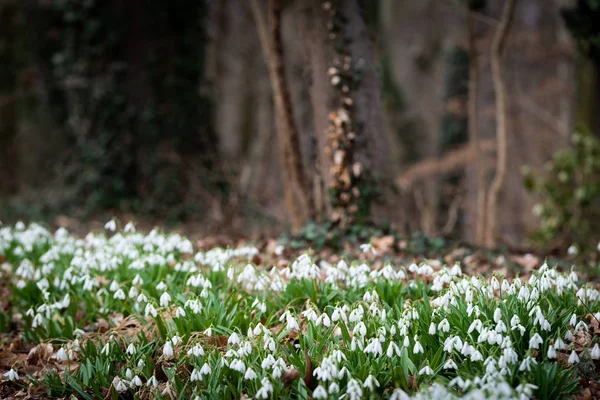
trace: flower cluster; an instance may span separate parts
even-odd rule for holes
[[[29,341],[51,342],[49,358],[73,372],[67,380],[49,373],[44,384],[63,393],[75,393],[81,388],[98,394],[108,387],[116,393],[126,392],[143,397],[152,391],[167,396],[282,398],[309,396],[316,399],[385,397],[394,399],[423,398],[501,398],[560,397],[577,391],[575,364],[586,362],[593,366],[600,356],[597,334],[600,317],[599,292],[590,285],[580,286],[576,273],[561,273],[545,264],[529,276],[509,280],[497,275],[489,279],[465,276],[459,264],[449,267],[430,262],[403,267],[386,264],[379,266],[341,260],[335,265],[302,254],[286,268],[267,268],[248,263],[258,252],[252,247],[194,253],[192,242],[183,237],[154,230],[144,235],[129,224],[123,232],[109,222],[106,235],[90,233],[84,238],[73,237],[64,228],[52,233],[35,224],[0,228],[0,255],[6,260],[1,269],[14,297],[12,313],[21,313],[25,327],[22,335]],[[4,380],[19,381],[27,374],[18,363],[2,375]]]

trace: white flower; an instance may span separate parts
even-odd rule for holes
[[[576,352],[576,351],[573,350],[568,359],[568,363],[571,364],[577,363],[580,361],[579,357]]]
[[[405,392],[401,389],[400,388],[396,388],[392,393],[390,397],[390,400],[411,400],[412,398]]]
[[[148,303],[147,302],[145,309],[145,315],[147,316],[151,315],[154,317],[158,316],[157,315],[157,312],[155,308],[152,304]]]
[[[329,394],[334,394],[339,392],[340,390],[340,389],[339,385],[335,382],[331,382],[331,383],[328,390]]]
[[[435,335],[437,332],[436,326],[434,322],[431,322],[430,326],[429,327],[428,333],[431,335]]]
[[[211,367],[207,364],[209,363],[204,363],[204,364],[201,369],[200,372],[202,375],[209,375],[211,372]]]
[[[126,296],[123,290],[122,289],[118,289],[115,293],[114,295],[114,299],[125,300],[126,298]]]
[[[428,366],[424,366],[419,372],[419,375],[434,375],[434,371]]]
[[[423,347],[419,341],[416,341],[413,349],[413,353],[416,354],[425,352]]]
[[[529,342],[529,348],[532,349],[539,349],[539,347],[542,343],[543,345],[543,340],[541,336],[537,333],[535,333],[531,338]]]
[[[371,391],[375,391],[375,387],[379,387],[380,386],[379,382],[375,379],[373,375],[369,375],[366,379],[363,384],[363,387],[367,388]]]
[[[593,347],[591,351],[591,358],[594,359],[600,359],[600,348],[598,344],[596,343]]]
[[[230,364],[229,367],[233,370],[243,373],[246,371],[246,367],[243,361],[242,361],[238,359],[234,359]]]
[[[537,364],[536,360],[534,359],[530,356],[528,356],[522,361],[519,367],[519,371],[523,371],[527,370],[529,373],[531,370],[531,365],[533,364]]]
[[[549,346],[548,349],[547,353],[547,357],[550,359],[554,359],[558,356],[557,355],[555,348],[553,346]]]
[[[174,353],[173,348],[171,341],[167,341],[164,346],[163,351],[163,355],[168,358],[169,357],[173,356]]]
[[[130,343],[126,350],[126,353],[130,355],[132,355],[136,354],[136,350],[137,352],[135,345],[132,343]]]
[[[232,333],[228,339],[227,343],[233,345],[239,344],[240,343],[240,339],[236,332]]]
[[[571,326],[575,326],[577,323],[577,316],[576,314],[572,314],[571,318],[570,316],[570,320],[569,322]]]
[[[496,308],[494,312],[493,317],[494,321],[497,323],[501,320],[502,314],[500,309],[498,308]]]
[[[128,222],[125,226],[124,228],[124,232],[129,233],[134,233],[136,231],[134,226],[132,222]]]
[[[105,229],[113,232],[116,231],[117,228],[115,220],[109,220],[104,226]]]
[[[191,356],[192,355],[197,356],[195,357],[203,356],[205,353],[203,347],[198,343],[188,350],[187,354]]]
[[[158,382],[155,376],[156,375],[152,375],[148,381],[147,380],[146,386],[149,387],[151,386],[156,389],[158,386]]]
[[[131,386],[136,386],[141,387],[143,384],[140,378],[136,375],[132,378],[131,382]]]
[[[389,358],[393,357],[394,352],[398,357],[401,355],[401,352],[397,344],[392,341],[390,341],[390,343],[387,349],[386,354]]]
[[[171,300],[171,297],[168,292],[164,292],[160,297],[160,306],[163,307],[168,307],[169,304]]]
[[[257,374],[254,372],[252,368],[248,368],[245,373],[244,378],[246,380],[253,380],[257,378]]]
[[[6,377],[11,381],[19,380],[19,376],[17,371],[14,369],[10,369],[8,372],[4,373],[5,378]]]
[[[69,357],[66,351],[62,346],[55,355],[54,357],[58,360],[61,361],[65,361],[69,359]]]
[[[576,245],[574,244],[570,246],[567,251],[568,255],[573,256],[577,255],[579,252],[579,251]]]
[[[554,346],[554,348],[557,350],[563,350],[566,348],[566,344],[564,342],[561,338],[559,338],[555,341]]]
[[[438,329],[442,331],[447,333],[450,329],[450,325],[447,319],[445,318],[437,325]]]
[[[373,255],[376,255],[377,253],[374,247],[369,243],[365,243],[367,244],[362,244],[359,246],[363,253],[366,253],[370,251]]]
[[[127,387],[122,379],[116,376],[115,376],[112,383],[113,387],[119,392],[123,392],[127,390]]]
[[[448,359],[445,364],[444,363],[443,369],[456,369],[458,368],[456,364],[452,359]]]
[[[313,392],[312,397],[314,399],[326,399],[328,396],[326,391],[324,387],[320,385],[318,385]]]

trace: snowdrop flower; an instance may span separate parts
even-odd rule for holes
[[[567,253],[570,256],[576,256],[579,252],[579,251],[576,245],[574,244],[568,248]]]
[[[528,356],[522,361],[519,367],[519,371],[525,371],[525,370],[529,372],[531,371],[531,365],[533,364],[537,364],[536,360],[534,359],[530,356]]]
[[[598,344],[596,343],[593,347],[590,354],[592,359],[600,359],[600,348]]]
[[[136,231],[134,226],[132,222],[128,222],[125,226],[124,228],[124,232],[127,233],[134,233]]]
[[[438,325],[438,329],[442,331],[447,333],[450,329],[450,325],[447,319],[445,317]]]
[[[252,368],[248,368],[245,373],[244,378],[246,380],[253,380],[257,378],[257,374],[254,372]]]
[[[576,314],[572,314],[572,315],[569,322],[571,326],[575,326],[577,323],[577,318]]]
[[[197,356],[195,357],[203,356],[205,353],[203,347],[198,343],[196,343],[193,347],[188,350],[187,354],[191,356],[192,355]]]
[[[123,290],[122,289],[118,289],[115,293],[113,297],[115,298],[113,299],[124,300],[126,299],[126,296]]]
[[[17,371],[15,369],[11,369],[3,375],[11,381],[19,380],[19,376]]]
[[[167,341],[164,346],[163,349],[163,355],[168,358],[173,356],[174,353],[173,348],[171,341]]]
[[[393,357],[394,352],[398,358],[401,354],[401,352],[398,346],[392,341],[390,341],[390,343],[387,349],[386,354],[389,358]]]
[[[568,359],[568,363],[570,364],[574,364],[579,362],[580,361],[579,357],[576,352],[576,351],[573,350],[570,355]]]
[[[535,333],[531,338],[529,342],[529,348],[532,349],[539,349],[539,347],[542,343],[543,345],[543,340],[539,334],[537,333]]]
[[[339,385],[335,382],[331,382],[331,383],[328,390],[329,394],[334,394],[339,392],[340,390]]]
[[[382,346],[380,341],[378,338],[374,338],[370,340],[369,344],[365,347],[364,352],[368,354],[368,353],[372,353],[373,355],[377,357],[381,355],[382,353]]]
[[[555,348],[553,346],[549,346],[548,349],[547,354],[547,358],[550,359],[556,359],[557,355]]]
[[[434,371],[428,366],[424,366],[419,372],[419,375],[434,375]]]
[[[313,392],[312,397],[312,398],[317,399],[325,399],[329,396],[328,395],[324,387],[320,385],[318,385]]]
[[[158,316],[157,315],[157,312],[155,308],[152,304],[148,303],[147,304],[145,308],[145,315],[147,316],[151,315],[154,317]]]
[[[496,308],[494,312],[493,317],[494,321],[497,323],[501,320],[502,314],[500,309],[498,308]]]
[[[456,364],[452,359],[448,359],[445,363],[443,367],[443,369],[456,369],[458,368]]]
[[[166,284],[163,281],[159,282],[156,286],[156,290],[158,291],[162,291],[166,289],[167,288]]]
[[[117,376],[115,376],[112,383],[113,387],[119,392],[123,392],[127,390],[127,387],[122,379]]]
[[[366,379],[363,384],[363,387],[368,388],[372,393],[375,389],[375,387],[379,387],[380,385],[378,381],[372,376],[374,375],[369,375]]]
[[[365,243],[367,244],[362,244],[359,246],[363,253],[366,253],[370,251],[373,255],[376,255],[377,253],[374,247],[369,243]]]
[[[132,343],[130,343],[126,350],[126,353],[130,355],[132,355],[136,354],[137,351],[135,345]]]
[[[560,338],[559,338],[555,341],[554,346],[554,348],[557,350],[562,350],[566,349],[566,345],[562,339]]]
[[[233,370],[237,371],[241,373],[245,373],[246,369],[244,362],[238,359],[236,359],[232,361],[229,367]]]
[[[169,304],[171,300],[171,296],[166,292],[164,292],[160,297],[160,306],[163,307],[168,307]]]
[[[425,352],[423,347],[419,341],[416,341],[413,349],[413,353],[416,354]]]
[[[211,367],[207,364],[209,363],[204,363],[200,371],[200,374],[205,375],[209,375],[211,372]]]
[[[140,376],[135,375],[132,379],[131,381],[131,385],[132,387],[135,386],[140,387],[144,385],[139,377]]]
[[[60,361],[66,361],[70,358],[69,357],[66,351],[62,346],[55,355],[54,358],[55,358]]]
[[[138,303],[143,303],[147,302],[147,297],[142,293],[136,298],[138,299],[136,299]]]
[[[347,394],[349,399],[352,400],[358,400],[362,398],[363,396],[363,392],[360,384],[357,380],[353,379],[350,379],[347,385],[346,394]]]
[[[104,226],[105,229],[112,232],[115,232],[117,228],[115,220],[109,220]]]
[[[101,354],[108,356],[110,352],[110,344],[108,341],[103,347],[101,350]]]
[[[392,393],[390,399],[391,400],[410,400],[413,398],[410,396],[400,388],[396,388]]]
[[[237,333],[233,332],[229,337],[227,343],[232,345],[236,345],[240,343],[240,339]]]
[[[158,382],[155,376],[156,375],[152,375],[148,381],[147,380],[146,386],[149,387],[151,386],[156,389],[158,386]]]
[[[431,335],[435,335],[437,332],[436,326],[434,322],[431,322],[430,326],[429,327],[428,333]]]

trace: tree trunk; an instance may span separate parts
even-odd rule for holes
[[[491,60],[492,76],[496,98],[496,123],[497,147],[497,156],[496,175],[490,186],[488,197],[487,209],[486,246],[495,248],[497,236],[497,205],[499,196],[504,184],[507,166],[507,106],[506,91],[501,63],[503,53],[514,15],[516,0],[506,0],[503,11],[500,24],[493,39]]]
[[[473,166],[477,173],[476,184],[475,241],[476,244],[484,244],[484,239],[486,215],[485,211],[486,199],[486,194],[485,169],[482,160],[481,142],[478,127],[478,116],[479,112],[478,107],[479,64],[475,25],[476,22],[470,8],[468,0],[465,4],[467,26],[469,67],[468,98],[468,124],[470,142],[475,153]]]
[[[16,55],[17,35],[17,21],[19,9],[16,2],[11,1],[0,4],[0,195],[11,195],[16,193],[18,188],[18,154],[15,141],[17,136],[18,122],[18,113],[17,74]]]
[[[288,83],[286,77],[281,30],[281,0],[269,0],[268,14],[270,19],[269,29],[263,18],[257,0],[253,0],[253,11],[257,24],[264,52],[267,59],[275,103],[277,126],[277,134],[280,152],[280,160],[283,171],[284,189],[285,200],[290,218],[293,232],[297,232],[314,216],[311,186],[308,183],[302,163],[301,149],[298,131],[294,119],[293,107]]]
[[[344,224],[352,223],[356,215],[368,217],[368,188],[380,190],[382,204],[389,204],[391,176],[393,169],[390,154],[390,142],[384,126],[381,92],[375,66],[375,56],[366,23],[356,0],[329,2],[313,0],[308,2],[303,13],[308,62],[311,68],[311,83],[310,92],[313,110],[314,129],[317,136],[319,169],[324,191],[323,207],[329,219]],[[388,216],[399,210],[387,207]],[[377,217],[379,208],[375,207],[373,216]],[[334,28],[341,21],[339,31]]]

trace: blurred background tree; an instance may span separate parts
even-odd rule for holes
[[[100,220],[117,213],[155,221],[190,224],[196,230],[250,235],[288,230],[293,220],[284,189],[291,179],[284,166],[291,150],[305,180],[299,187],[314,206],[295,225],[296,229],[310,218],[331,228],[385,222],[404,234],[419,232],[484,243],[477,225],[481,185],[488,187],[496,171],[496,98],[491,71],[491,48],[506,0],[375,0],[291,0],[279,2],[279,57],[287,90],[283,100],[298,138],[291,147],[277,145],[285,139],[274,99],[271,46],[273,21],[268,0],[172,1],[168,2],[76,0],[0,0],[0,220],[41,219],[52,223]],[[576,122],[597,133],[600,87],[598,55],[600,8],[598,0],[532,0],[517,2],[502,61],[507,95],[507,162],[503,189],[498,196],[496,245],[518,246],[541,226],[532,209],[543,193],[529,193],[523,184],[522,166],[546,177],[543,166],[558,151],[569,148]],[[562,240],[566,246],[573,239],[568,234]],[[263,17],[263,34],[256,15]]]

